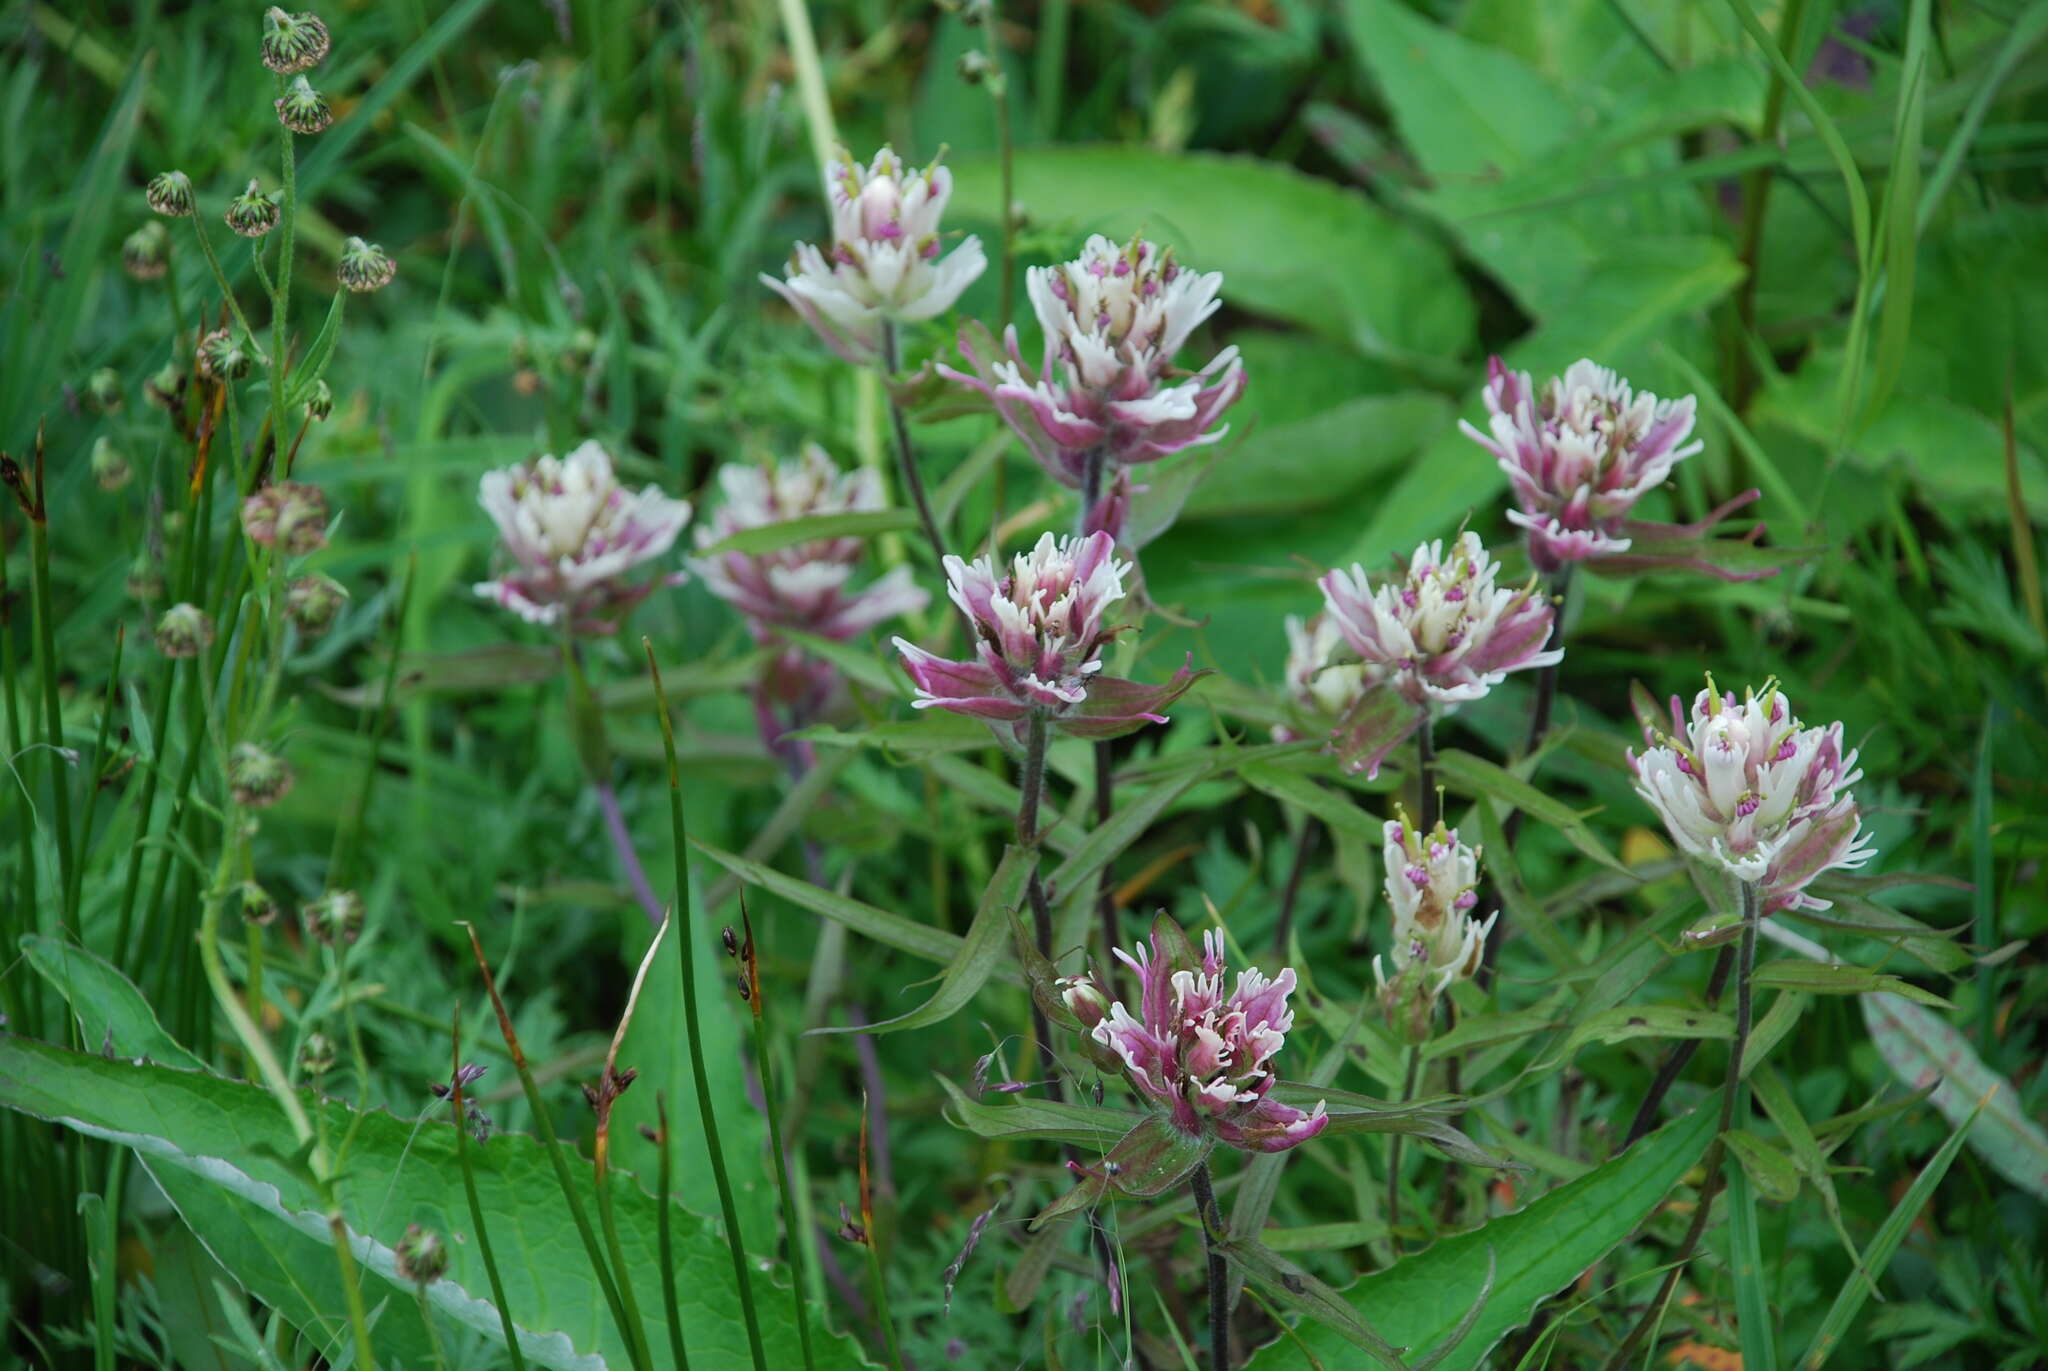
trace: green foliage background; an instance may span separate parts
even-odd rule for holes
[[[2038,1366],[2047,1327],[2043,1141],[2045,633],[2035,537],[2048,508],[2048,5],[1747,0],[997,4],[1024,266],[1070,256],[1086,233],[1147,233],[1226,278],[1205,347],[1234,343],[1251,375],[1245,400],[1176,527],[1143,555],[1154,615],[1110,665],[1117,674],[1162,677],[1187,653],[1217,673],[1170,728],[1118,746],[1120,797],[1151,805],[1115,872],[1133,926],[1165,907],[1192,926],[1213,902],[1236,946],[1269,962],[1281,890],[1312,813],[1330,838],[1300,887],[1295,961],[1309,991],[1291,1053],[1360,1092],[1400,1088],[1397,1050],[1376,1023],[1350,1026],[1384,942],[1374,825],[1407,779],[1347,780],[1310,753],[1243,757],[1281,715],[1282,616],[1318,605],[1312,574],[1473,528],[1510,546],[1503,481],[1458,422],[1496,353],[1540,377],[1590,355],[1660,394],[1697,392],[1705,447],[1650,515],[1693,518],[1750,484],[1768,547],[1807,554],[1775,579],[1581,578],[1570,605],[1557,739],[1533,773],[1551,803],[1509,867],[1527,892],[1492,995],[1464,1003],[1470,1130],[1529,1170],[1490,1191],[1483,1173],[1415,1159],[1414,1195],[1445,1173],[1466,1227],[1591,1174],[1614,1152],[1666,1043],[1615,1029],[1637,1011],[1698,1003],[1704,960],[1665,953],[1700,904],[1631,791],[1629,699],[1777,677],[1807,721],[1843,719],[1880,856],[1866,873],[1943,879],[1843,891],[1837,922],[1797,928],[1849,961],[1941,997],[1916,1050],[1868,996],[1776,988],[1747,1230],[1717,1225],[1667,1330],[1734,1347],[1733,1310],[1764,1299],[1788,1364],[1955,1128],[1920,1066],[1995,1096],[1863,1306],[1832,1346],[1837,1365]],[[327,9],[336,123],[300,154],[307,278],[294,328],[309,334],[343,235],[374,238],[400,265],[391,289],[354,300],[331,372],[335,417],[312,430],[296,470],[327,490],[341,521],[318,565],[352,592],[340,626],[289,663],[288,753],[299,774],[256,838],[257,869],[288,909],[340,878],[330,868],[357,803],[367,805],[352,877],[370,908],[352,961],[368,1073],[345,1060],[328,1092],[376,1108],[363,1186],[444,1177],[445,1143],[402,1134],[447,1075],[449,1014],[491,1067],[487,1107],[503,1131],[531,1125],[467,957],[474,922],[552,1106],[574,1137],[589,1121],[575,1082],[594,1078],[646,939],[584,781],[554,655],[470,591],[494,531],[472,498],[482,471],[592,436],[619,452],[628,478],[715,501],[712,472],[821,441],[841,462],[886,462],[881,397],[824,352],[756,280],[824,229],[808,135],[776,6],[360,0]],[[199,187],[203,214],[255,174],[271,183],[269,74],[257,62],[255,5],[76,7],[21,1],[0,14],[0,448],[23,459],[46,427],[54,656],[30,632],[28,547],[11,505],[5,527],[12,780],[0,805],[7,1031],[91,1052],[172,1060],[113,1038],[135,1009],[196,1060],[239,1071],[190,942],[219,816],[195,804],[177,842],[147,838],[160,898],[133,949],[113,949],[139,777],[176,772],[196,737],[150,737],[152,612],[124,588],[162,549],[188,457],[139,383],[171,355],[162,286],[125,276],[120,240],[145,219],[142,183],[175,165]],[[696,839],[790,874],[822,858],[824,884],[923,931],[879,941],[757,891],[751,909],[780,1026],[773,1043],[805,1201],[826,1229],[854,1199],[864,1089],[882,1106],[888,1278],[906,1347],[920,1365],[1110,1364],[1126,1345],[1078,1242],[1034,1249],[1022,1221],[1065,1186],[1051,1145],[975,1127],[933,1074],[964,1083],[993,1048],[1020,1066],[1024,995],[1000,979],[940,1026],[879,1039],[800,1035],[913,1009],[965,931],[1010,833],[1014,779],[977,729],[912,718],[885,643],[859,644],[845,662],[858,704],[795,799],[756,736],[742,687],[758,664],[738,621],[697,584],[653,598],[592,665],[643,859],[672,869],[659,740],[636,647],[644,632],[679,696],[684,776]],[[52,1130],[105,1064],[30,1064],[46,1048],[0,1040],[0,1357],[255,1363],[209,1344],[241,1286],[308,1332],[333,1315],[332,1291],[295,1305],[274,1287],[259,1213],[238,1247],[102,1140],[148,1134],[167,1157],[253,1153],[266,1103],[220,1082],[253,1130],[225,1142],[196,1135],[159,1091],[163,1115]],[[958,62],[984,33],[939,7],[865,0],[812,7],[841,135],[856,151],[945,149],[959,181],[951,222],[994,247],[1001,217],[995,107]],[[1584,1261],[1522,1269],[1529,1300],[1591,1270],[1492,1364],[1598,1364],[1652,1284],[1693,1192],[1652,1189]],[[1382,1137],[1308,1148],[1279,1175],[1267,1243],[1330,1286],[1387,1267]],[[1066,526],[1070,509],[985,415],[917,426],[931,484],[967,539]],[[777,1222],[726,962],[700,958],[707,1045],[750,1249],[764,1254]],[[660,962],[620,1060],[642,1074],[614,1124],[615,1160],[646,1179],[656,1151],[638,1133],[664,1094],[682,1139],[697,1136],[672,965]],[[1186,1202],[1122,1207],[1133,1320],[1155,1365],[1200,1296]],[[270,934],[272,1026],[284,1049],[341,1013],[318,953],[282,927]],[[1515,753],[1530,707],[1514,679],[1440,729],[1442,744],[1485,759]],[[74,918],[51,895],[53,786],[96,795]],[[1089,753],[1055,747],[1053,848],[1063,856],[1091,829]],[[1449,774],[1452,816],[1492,830],[1511,806],[1483,768]],[[1441,1332],[1470,1304],[1485,1257],[1447,1240]],[[941,1276],[975,1215],[1008,1197],[943,1311]],[[188,324],[213,288],[181,231],[172,260]],[[120,964],[88,994],[49,970],[56,946]],[[708,1168],[678,1151],[677,1190],[695,1215],[717,1213]],[[700,859],[709,926],[736,919],[738,882]],[[38,682],[54,677],[71,767],[43,739]],[[96,489],[87,455],[103,435],[138,480]],[[396,710],[381,738],[368,727],[385,663],[400,653]],[[1724,1052],[1710,1041],[1672,1098],[1706,1099]],[[951,322],[926,327],[907,346],[911,362],[952,359]],[[127,403],[114,414],[84,403],[85,377],[111,367]],[[876,1349],[863,1315],[818,1290],[821,1318]],[[448,1325],[464,1365],[492,1364],[489,1332]],[[959,317],[995,318],[992,270],[960,302]],[[394,1202],[363,1225],[432,1218],[430,1198]],[[1272,1317],[1242,1308],[1246,1347],[1275,1335]],[[1745,22],[1803,78],[1794,98]],[[380,1329],[417,1317],[388,1283]],[[1616,878],[1585,854],[1612,852],[1635,871]]]

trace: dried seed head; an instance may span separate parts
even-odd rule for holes
[[[333,1068],[336,1060],[336,1050],[333,1041],[323,1033],[314,1032],[307,1035],[301,1046],[299,1054],[299,1064],[303,1072],[317,1080]]]
[[[131,563],[125,582],[126,593],[132,598],[146,605],[159,599],[164,594],[164,583],[161,568],[154,558],[145,550],[138,553]]]
[[[740,952],[740,946],[737,934],[731,925],[726,925],[722,928],[721,935],[722,944],[728,957],[737,958]]]
[[[290,14],[273,6],[264,17],[265,28],[260,43],[262,60],[269,69],[282,75],[293,75],[308,70],[325,59],[330,52],[331,40],[325,24],[313,13]]]
[[[185,383],[185,373],[174,363],[168,362],[144,382],[144,393],[147,401],[168,413],[175,412],[179,405]]]
[[[139,281],[155,280],[164,276],[168,266],[169,232],[160,220],[153,219],[146,222],[124,240],[121,251],[124,268],[131,277]]]
[[[260,238],[269,233],[279,222],[280,208],[278,202],[269,195],[261,191],[259,181],[252,179],[243,193],[231,199],[223,217],[228,227],[238,235],[250,238]]]
[[[318,487],[298,482],[279,482],[263,487],[243,501],[242,526],[250,539],[261,546],[277,548],[292,556],[302,556],[325,546],[328,508],[324,494]]]
[[[273,101],[280,123],[295,133],[309,135],[321,132],[332,124],[333,116],[326,98],[312,87],[303,75],[295,77],[284,95]]]
[[[157,175],[146,184],[145,197],[150,209],[166,217],[186,217],[194,213],[195,205],[194,193],[189,179],[182,171],[172,170]]]
[[[248,376],[255,364],[258,350],[247,340],[225,326],[205,334],[199,345],[198,354],[201,373],[210,379],[235,380]]]
[[[241,914],[246,923],[265,928],[275,922],[279,912],[276,902],[263,886],[253,880],[243,881],[239,889],[239,897]]]
[[[347,590],[332,578],[321,574],[314,574],[295,579],[288,588],[286,598],[286,613],[290,621],[304,637],[317,637],[328,630],[349,598]]]
[[[86,396],[95,410],[104,414],[116,413],[121,409],[124,401],[123,390],[120,374],[112,368],[104,367],[95,370],[88,376],[85,387]]]
[[[423,1286],[439,1279],[448,1267],[448,1253],[438,1233],[414,1224],[409,1226],[395,1248],[396,1266],[401,1277]]]
[[[311,421],[324,421],[331,415],[334,397],[330,388],[324,380],[318,380],[304,402],[304,414]]]
[[[231,795],[236,803],[250,809],[264,809],[275,804],[289,792],[295,777],[290,767],[282,758],[255,744],[243,742],[231,749],[227,765],[227,778]]]
[[[124,488],[131,479],[132,470],[126,456],[115,446],[110,438],[104,435],[96,439],[90,458],[90,468],[96,484],[102,491],[113,492]]]
[[[360,897],[351,890],[330,890],[302,906],[301,917],[309,936],[328,946],[353,944],[360,934],[364,919],[364,908]]]
[[[179,603],[166,610],[156,624],[155,641],[158,649],[164,656],[172,658],[194,658],[213,642],[215,629],[212,620],[198,607],[189,603]]]
[[[351,237],[345,241],[337,267],[337,278],[346,289],[356,293],[374,292],[388,286],[395,276],[396,265],[381,247],[357,237]]]

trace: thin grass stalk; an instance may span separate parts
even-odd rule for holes
[[[55,832],[58,867],[57,895],[63,899],[71,889],[73,860],[69,777],[65,757],[62,711],[52,617],[43,430],[39,423],[33,461],[33,506],[30,512],[30,538],[33,622],[36,635],[37,664],[45,711],[45,742],[52,789],[52,825]]]
[[[1276,955],[1284,960],[1288,953],[1299,894],[1308,865],[1318,844],[1321,826],[1315,816],[1304,813],[1302,824],[1295,841],[1292,861],[1283,887],[1278,915],[1276,919],[1274,943]]]
[[[236,322],[252,345],[257,338],[212,247],[204,226],[204,214],[194,213],[188,217],[203,254],[226,304]]]
[[[377,704],[366,713],[360,731],[364,737],[365,759],[353,806],[336,835],[335,846],[329,860],[330,884],[344,886],[349,884],[376,777],[379,741],[389,719],[400,657],[399,644],[394,640],[380,685]],[[402,627],[410,607],[417,576],[417,552],[415,548],[408,556],[407,571],[399,599],[395,624]]]
[[[118,702],[121,668],[125,646],[126,624],[117,624],[115,649],[94,744],[91,783],[87,786],[80,820],[76,850],[82,858],[74,866],[65,905],[71,925],[77,925],[82,894],[83,857],[91,848],[92,826],[106,768],[107,742],[111,728],[111,721]]]
[[[780,1107],[770,1047],[766,1008],[759,977],[757,949],[751,922],[742,897],[744,940],[742,947],[743,970],[747,979],[754,1051],[761,1084],[770,1145],[789,1252],[792,1306],[806,1371],[811,1371],[815,1364],[806,1309],[805,1232],[788,1171],[780,1118]]]
[[[767,1361],[749,1277],[741,1228],[715,1116],[703,1050],[695,974],[694,933],[688,859],[688,838],[671,713],[650,639],[643,637],[643,648],[651,675],[666,759],[674,853],[678,929],[677,942],[689,1055],[707,1153],[717,1186],[737,1288],[755,1371],[767,1371]]]
[[[21,754],[24,742],[17,695],[17,664],[12,605],[6,573],[8,554],[5,512],[0,510],[0,686],[5,686],[4,718],[7,755],[13,757]],[[30,931],[33,912],[37,907],[33,825],[23,822],[17,825],[21,890],[14,907],[20,913],[20,926],[7,928],[5,947],[18,947],[20,936]],[[12,1021],[22,1023],[32,1037],[41,1033],[40,994],[22,994],[22,977],[0,977],[0,1006],[4,1006]]]
[[[657,1237],[666,1324],[673,1364],[677,1371],[688,1371],[689,1361],[682,1333],[682,1323],[676,1286],[671,1211],[674,1205],[672,1146],[664,1093],[658,1092],[656,1098],[657,1106],[659,1162],[659,1207],[657,1217]]]
[[[473,1227],[513,1371],[525,1371],[525,1362],[489,1236],[469,1154],[469,1137],[464,1090],[461,1051],[461,1013],[459,1002],[451,1012],[451,1058],[452,1106],[456,1136],[456,1151]],[[664,1246],[664,1269],[668,1269],[667,1250]]]
[[[865,1249],[875,1308],[876,1319],[882,1333],[888,1358],[887,1364],[896,1371],[905,1371],[905,1365],[895,1329],[890,1305],[879,1231],[874,1221],[869,1167],[870,1101],[865,1089],[862,1096],[861,1127],[859,1137],[859,1197],[862,1225],[862,1244]]]
[[[415,1282],[416,1303],[421,1321],[427,1332],[432,1363],[440,1371],[449,1371],[449,1364],[438,1328],[432,1314],[431,1307],[426,1295],[426,1282]]]
[[[596,1115],[593,1155],[593,1175],[600,1225],[618,1285],[621,1303],[630,1323],[630,1336],[635,1360],[652,1369],[652,1352],[619,1235],[611,1193],[610,1164],[610,1132],[612,1113],[617,1099],[632,1081],[632,1072],[622,1078],[616,1068],[617,1057],[629,1029],[648,972],[659,953],[662,938],[670,929],[666,920],[658,928],[639,965],[595,1089],[585,1088]]]
[[[500,1026],[501,1031],[560,1190],[609,1311],[629,1349],[636,1347],[612,1273],[577,1192],[549,1112],[497,987],[473,924],[462,920],[459,925],[467,930],[473,955]]]
[[[1215,1197],[1208,1162],[1204,1160],[1189,1174],[1189,1181],[1202,1231],[1206,1265],[1205,1280],[1208,1310],[1208,1330],[1212,1371],[1226,1371],[1230,1363],[1230,1306],[1228,1273],[1220,1238],[1227,1230]]]

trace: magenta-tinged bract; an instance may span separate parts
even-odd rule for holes
[[[912,170],[886,145],[864,169],[842,148],[825,172],[825,186],[832,213],[833,240],[829,248],[796,243],[782,281],[763,273],[761,281],[779,294],[837,355],[860,366],[882,361],[884,325],[892,321],[924,321],[946,311],[987,265],[978,238],[968,236],[949,255],[940,253],[940,222],[952,189],[952,174],[936,160],[921,170]]]
[[[497,579],[476,585],[475,592],[538,624],[567,623],[576,632],[606,634],[616,631],[619,618],[658,586],[678,584],[685,576],[678,571],[635,584],[626,578],[635,566],[666,554],[691,515],[689,502],[668,497],[651,484],[636,494],[618,485],[610,456],[596,441],[587,441],[562,460],[548,454],[533,462],[485,473],[480,482],[479,501],[498,527],[509,567]]]
[[[1116,557],[1113,537],[1100,531],[1084,537],[1043,536],[1030,552],[1015,557],[1004,575],[990,556],[968,563],[953,555],[944,559],[950,595],[976,629],[975,657],[965,661],[945,660],[900,638],[894,639],[917,688],[916,708],[938,707],[1011,727],[1012,737],[1033,714],[1041,715],[1062,732],[1097,739],[1114,737],[1167,719],[1157,712],[1185,692],[1197,676],[1185,665],[1167,685],[1155,687],[1101,675],[1101,651],[1114,632],[1104,627],[1104,612],[1122,598],[1129,565]]]
[[[1402,578],[1372,587],[1362,566],[1331,571],[1320,581],[1329,615],[1373,682],[1389,682],[1412,704],[1450,704],[1480,699],[1509,672],[1549,665],[1562,659],[1562,651],[1545,649],[1553,621],[1553,608],[1534,586],[1498,586],[1498,568],[1476,534],[1467,531],[1447,548],[1437,540],[1417,547]]]
[[[1226,995],[1222,934],[1206,931],[1199,960],[1176,928],[1169,934],[1156,926],[1149,947],[1114,952],[1136,975],[1141,990],[1137,1014],[1117,1000],[1087,1030],[1090,1038],[1122,1061],[1128,1080],[1142,1093],[1166,1108],[1175,1127],[1187,1134],[1210,1134],[1226,1145],[1254,1152],[1283,1152],[1319,1134],[1329,1123],[1323,1102],[1306,1112],[1269,1097],[1275,1077],[1272,1064],[1294,1022],[1288,1002],[1297,980],[1291,967],[1270,978],[1254,967],[1242,970]]]
[[[1221,273],[1188,271],[1157,245],[1137,236],[1125,245],[1095,234],[1075,261],[1029,270],[1028,291],[1045,339],[1042,358],[1035,370],[1025,362],[1014,327],[1005,334],[999,356],[984,331],[980,343],[963,333],[960,346],[974,374],[941,367],[940,373],[987,396],[1045,470],[1067,487],[1088,490],[1092,480],[1097,502],[1087,512],[1088,525],[1119,532],[1109,524],[1128,507],[1127,466],[1151,462],[1190,447],[1218,441],[1227,431],[1218,420],[1244,389],[1245,375],[1236,347],[1227,347],[1194,373],[1175,368],[1174,360],[1195,329],[1220,307]],[[1119,479],[1126,479],[1122,501],[1113,498]]]
[[[1669,401],[1634,389],[1624,377],[1587,359],[1578,361],[1538,392],[1528,373],[1511,371],[1495,356],[1483,396],[1488,413],[1488,433],[1461,420],[1462,431],[1492,454],[1508,479],[1517,507],[1508,518],[1525,530],[1531,563],[1546,574],[1580,562],[1599,561],[1619,570],[1685,566],[1730,580],[1751,579],[1769,571],[1724,568],[1695,548],[1676,548],[1674,543],[1696,537],[1756,494],[1750,491],[1720,507],[1699,524],[1681,526],[1633,520],[1632,513],[1641,496],[1664,483],[1677,463],[1701,451],[1703,443],[1691,440],[1697,404],[1692,395]]]
[[[1873,853],[1849,788],[1860,779],[1855,749],[1844,749],[1842,724],[1807,728],[1794,716],[1784,693],[1773,685],[1738,696],[1715,689],[1710,681],[1686,714],[1675,696],[1671,702],[1672,727],[1668,735],[1646,731],[1644,752],[1628,754],[1637,792],[1656,810],[1677,846],[1695,859],[1723,868],[1738,880],[1758,887],[1761,913],[1800,908],[1825,909],[1830,905],[1806,889],[1824,871],[1860,867]]]

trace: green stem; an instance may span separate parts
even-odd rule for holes
[[[997,15],[992,4],[983,17],[985,49],[989,64],[986,80],[994,108],[997,135],[1000,176],[999,323],[996,331],[999,338],[1013,321],[1014,285],[1014,197],[1011,113],[1007,95],[1007,78],[997,37]]]
[[[929,501],[908,428],[907,418],[892,392],[887,398],[901,477],[931,547],[936,569],[943,578],[946,554],[946,543]],[[895,322],[889,321],[882,325],[883,379],[885,385],[895,377],[900,365],[899,341]],[[965,611],[958,611],[969,631],[968,641],[973,642],[972,624],[966,621]]]
[[[815,1366],[806,1307],[806,1234],[789,1176],[780,1119],[780,1107],[770,1051],[765,1001],[756,977],[751,998],[754,1049],[760,1077],[789,1254],[792,1304],[806,1371]]]
[[[652,1369],[653,1364],[642,1315],[637,1300],[630,1272],[619,1238],[612,1199],[608,1159],[608,1138],[599,1138],[593,1165],[593,1174],[599,1223],[617,1282],[620,1299],[627,1322],[626,1330],[635,1364]],[[601,1088],[611,1088],[608,1080]]]
[[[1765,214],[1773,181],[1775,162],[1765,162],[1750,173],[1744,188],[1743,215],[1738,237],[1738,260],[1744,269],[1736,300],[1737,325],[1744,337],[1754,334],[1758,271]],[[1759,146],[1775,146],[1788,90],[1779,69],[1773,63],[1758,140]],[[1745,408],[1757,376],[1747,349],[1738,344],[1734,353],[1736,370],[1730,396],[1731,407],[1739,413]],[[1779,46],[1788,61],[1794,59],[1807,0],[1787,0],[1779,25]]]
[[[753,1297],[737,1210],[720,1140],[703,1051],[695,976],[694,933],[688,861],[688,837],[672,720],[668,702],[650,640],[642,638],[652,680],[667,764],[677,895],[677,942],[690,1061],[707,1153],[716,1183],[741,1307],[755,1371],[767,1371],[767,1360]]]
[[[39,436],[35,481],[37,512],[30,525],[33,616],[37,640],[37,661],[45,708],[45,738],[53,798],[53,825],[55,833],[58,863],[57,895],[62,899],[71,888],[73,860],[70,801],[70,778],[64,752],[64,735],[51,602],[48,531],[42,486],[42,465]]]
[[[1189,1174],[1189,1182],[1203,1234],[1206,1263],[1206,1289],[1209,1319],[1209,1336],[1212,1371],[1227,1371],[1229,1362],[1230,1299],[1227,1267],[1219,1239],[1226,1230],[1214,1193],[1208,1162],[1204,1160]]]
[[[508,1355],[514,1371],[525,1371],[525,1361],[488,1234],[484,1211],[480,1199],[469,1154],[469,1136],[462,1076],[461,1039],[461,1013],[459,1003],[451,1012],[451,1059],[452,1105],[458,1163],[462,1173],[468,1207]]]
[[[1401,1204],[1400,1175],[1405,1134],[1396,1131],[1390,1139],[1387,1185],[1387,1225],[1390,1243],[1396,1256],[1400,1254],[1399,1228]],[[1421,1054],[1415,1045],[1405,1047],[1406,1063],[1400,1103],[1403,1107],[1411,1101],[1417,1085]]]
[[[111,720],[118,702],[121,666],[125,645],[125,625],[117,627],[116,648],[110,670],[93,752],[93,768],[87,788],[79,828],[77,849],[82,856],[91,850],[93,822],[102,779],[105,774]],[[69,920],[76,927],[81,900],[83,872],[86,862],[81,859],[74,868],[66,902]]]
[[[202,252],[212,272],[225,301],[244,335],[253,347],[256,336],[215,254],[205,230],[202,217],[195,212],[190,218]]]
[[[282,194],[279,230],[279,260],[276,283],[272,296],[272,323],[273,343],[269,369],[272,441],[281,457],[286,439],[287,375],[288,371],[287,342],[297,214],[295,136],[292,130],[279,123]],[[284,93],[285,79],[281,74],[276,81],[280,97]]]
[[[674,1206],[672,1146],[664,1094],[657,1093],[659,1157],[659,1207],[657,1213],[657,1235],[659,1260],[667,1327],[673,1364],[677,1371],[687,1371],[690,1365],[682,1330],[682,1322],[676,1286],[671,1212]]]
[[[416,1299],[421,1320],[427,1332],[433,1365],[441,1371],[448,1371],[449,1366],[442,1340],[427,1298],[425,1282],[415,1283]]]

